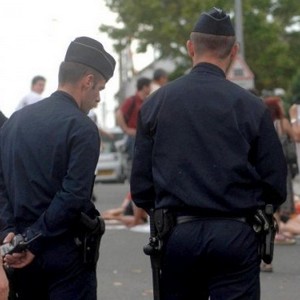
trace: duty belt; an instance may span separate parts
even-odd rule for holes
[[[208,216],[203,216],[192,215],[188,216],[177,216],[176,219],[177,224],[181,224],[194,221],[201,220],[232,220],[239,221],[245,223],[247,223],[247,219],[244,217],[231,217],[213,216],[214,217]]]

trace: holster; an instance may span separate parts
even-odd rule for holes
[[[267,264],[271,263],[273,259],[274,247],[274,242],[276,233],[278,230],[278,225],[276,220],[273,215],[273,205],[267,204],[264,210],[258,209],[253,218],[253,222],[252,224],[254,231],[258,234],[259,242],[259,247],[258,251],[260,255],[262,260]]]
[[[79,238],[83,256],[83,262],[86,264],[93,265],[97,263],[99,256],[100,245],[101,239],[105,231],[105,224],[104,220],[100,217],[96,217],[95,219],[90,218],[90,217],[83,213],[81,213],[80,223],[82,227],[82,234]]]
[[[170,211],[167,209],[156,209],[154,212],[154,223],[157,230],[158,236],[160,240],[164,239],[169,235],[176,224],[176,219],[174,213]]]

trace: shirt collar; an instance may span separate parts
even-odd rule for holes
[[[69,94],[63,91],[59,90],[57,91],[56,91],[51,95],[56,96],[60,96],[67,100],[71,103],[74,104],[78,109],[79,107],[75,99]]]
[[[223,70],[216,65],[209,63],[203,62],[196,65],[192,68],[191,73],[195,72],[204,73],[210,73],[215,75],[221,77],[225,78],[226,76]]]

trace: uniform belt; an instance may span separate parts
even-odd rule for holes
[[[223,217],[219,216],[207,217],[201,216],[192,215],[188,216],[177,216],[176,218],[177,224],[181,224],[194,221],[201,220],[233,220],[242,222],[247,223],[247,219],[244,217]]]

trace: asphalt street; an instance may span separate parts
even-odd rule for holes
[[[97,272],[98,276],[98,300],[148,300],[153,299],[152,291],[151,270],[149,257],[145,256],[142,249],[145,244],[147,244],[149,235],[148,226],[138,226],[132,229],[128,229],[123,226],[107,224],[106,232],[102,240],[100,255]],[[300,297],[300,237],[296,245],[284,246],[275,246],[275,256],[273,264],[273,273],[261,273],[261,300],[298,300]],[[127,184],[107,184],[97,183],[95,186],[95,193],[97,198],[96,205],[100,211],[119,206],[129,188]],[[300,190],[297,181],[296,188]],[[195,299],[186,299],[189,300],[197,300],[197,296]]]

